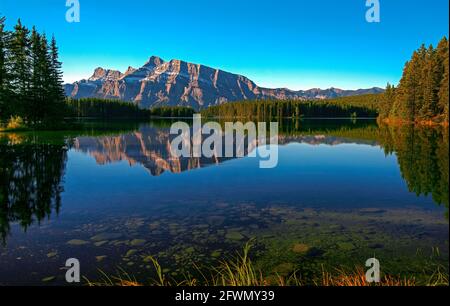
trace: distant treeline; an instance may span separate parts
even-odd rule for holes
[[[150,109],[150,112],[151,116],[156,117],[192,117],[195,112],[195,111],[192,107],[175,106],[171,107],[168,106],[164,107],[159,107]]]
[[[449,44],[447,38],[444,37],[435,49],[431,44],[427,49],[423,44],[418,50],[414,52],[410,60],[405,65],[400,83],[396,88],[388,83],[384,101],[380,110],[380,117],[384,119],[398,119],[411,122],[418,121],[449,121]]]
[[[68,98],[66,101],[68,108],[68,116],[79,117],[91,117],[108,119],[106,118],[146,118],[150,117],[150,111],[148,110],[142,109],[136,104],[130,102],[126,102],[113,99],[86,98],[78,99],[74,99]]]
[[[194,109],[187,107],[173,106],[175,107],[161,107],[149,109],[141,109],[138,104],[130,102],[121,101],[116,99],[110,99],[90,98],[74,99],[68,98],[66,101],[68,111],[67,116],[74,117],[82,117],[105,118],[103,119],[112,118],[138,118],[143,119],[153,117],[163,117],[167,118],[170,117],[174,118],[179,117],[191,117],[195,113]]]
[[[58,49],[54,36],[49,42],[45,34],[38,33],[34,26],[30,32],[19,20],[12,31],[7,30],[5,26],[5,17],[0,16],[0,120],[7,120],[12,117],[19,117],[28,125],[41,125],[51,121],[51,125],[64,117],[64,93],[62,85],[62,79],[61,64],[58,59]]]
[[[384,98],[384,94],[367,94],[365,95],[360,95],[344,97],[337,98],[325,100],[325,102],[332,103],[343,106],[348,106],[357,107],[374,111],[379,112],[382,103]]]
[[[236,118],[240,117],[247,118],[299,118],[303,117],[312,118],[343,118],[370,117],[374,118],[378,116],[378,105],[382,99],[382,95],[366,95],[355,97],[345,97],[337,99],[307,101],[295,100],[263,100],[235,102],[210,107],[206,109],[202,110],[202,115],[211,117],[232,118]]]

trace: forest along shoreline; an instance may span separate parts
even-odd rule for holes
[[[449,119],[449,76],[449,54],[447,37],[443,37],[436,47],[423,45],[413,53],[410,60],[405,64],[402,77],[397,87],[388,83],[384,93],[344,97],[333,99],[236,101],[201,109],[195,109],[189,106],[167,106],[148,109],[141,108],[138,103],[113,99],[86,98],[82,99],[73,99],[65,97],[62,78],[62,64],[59,60],[59,52],[54,35],[49,42],[45,33],[39,33],[34,26],[31,31],[18,20],[12,31],[5,29],[5,17],[0,17],[0,132],[13,132],[43,130],[51,131],[83,129],[82,125],[77,119],[90,117],[105,120],[123,119],[148,120],[155,118],[189,118],[198,111],[205,117],[222,118],[240,118],[268,120],[319,118],[378,118],[378,122],[397,125],[402,124],[414,124],[427,126],[442,125],[448,127]]]

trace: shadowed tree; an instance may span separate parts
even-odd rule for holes
[[[62,63],[59,60],[59,53],[55,37],[52,36],[49,52],[50,67],[49,74],[49,87],[48,85],[50,104],[50,109],[48,113],[49,117],[54,120],[61,119],[66,111],[65,96],[63,85]]]
[[[11,88],[14,93],[15,99],[9,102],[14,104],[11,107],[15,114],[22,116],[27,119],[29,115],[30,90],[32,70],[31,63],[29,30],[21,24],[20,18],[19,19],[12,34],[10,51],[11,55],[10,59],[11,63],[11,71],[12,77]]]
[[[9,109],[7,108],[7,104],[8,96],[10,96],[9,91],[10,74],[9,73],[8,50],[10,38],[10,34],[5,28],[5,17],[0,16],[0,118],[4,117],[8,117],[9,113]]]
[[[62,120],[66,111],[61,68],[61,63],[58,58],[58,50],[55,38],[49,44],[45,34],[40,34],[34,26],[31,32],[18,21],[12,32],[5,31],[4,20],[3,16],[0,21],[0,119],[7,119],[10,115],[21,116],[28,124],[46,126]]]

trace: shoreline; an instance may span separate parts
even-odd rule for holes
[[[433,120],[422,120],[410,121],[398,118],[370,118],[366,117],[362,118],[345,118],[341,117],[337,118],[329,117],[303,117],[297,119],[302,120],[348,120],[352,119],[361,120],[376,120],[378,124],[383,124],[395,126],[408,125],[412,125],[424,127],[439,127],[449,128],[449,122],[447,121],[438,122]],[[0,127],[0,133],[32,132],[38,132],[42,131],[55,132],[64,131],[78,128],[82,128],[81,125],[72,123],[62,128],[42,127],[34,128],[21,126],[23,127],[14,128]],[[159,120],[173,120],[175,119],[184,120],[191,119],[188,117],[152,117],[148,119],[150,120],[154,119]],[[205,118],[218,120],[231,119],[240,119],[237,117],[232,118],[230,117],[205,117]],[[107,121],[123,120],[123,118],[109,118]],[[282,119],[294,119],[291,117],[286,117]],[[99,118],[88,118],[91,119],[101,119]],[[76,119],[82,119],[81,117]]]
[[[425,127],[439,127],[437,126],[445,127],[449,128],[449,122],[447,121],[443,121],[439,122],[432,120],[419,120],[411,121],[398,118],[379,118],[376,120],[380,123],[394,126],[409,125],[413,125]]]

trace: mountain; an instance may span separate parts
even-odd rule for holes
[[[332,88],[323,90],[317,89],[295,91],[283,88],[273,89],[259,87],[251,80],[243,76],[208,67],[203,65],[189,63],[179,60],[172,60],[167,62],[153,55],[142,67],[138,68],[129,67],[125,73],[118,71],[101,68],[97,68],[89,79],[76,82],[72,84],[64,84],[66,96],[74,98],[83,98],[90,97],[118,99],[136,103],[145,108],[160,106],[190,106],[197,109],[232,101],[262,99],[322,99],[384,92],[381,88],[360,89],[355,91]]]

